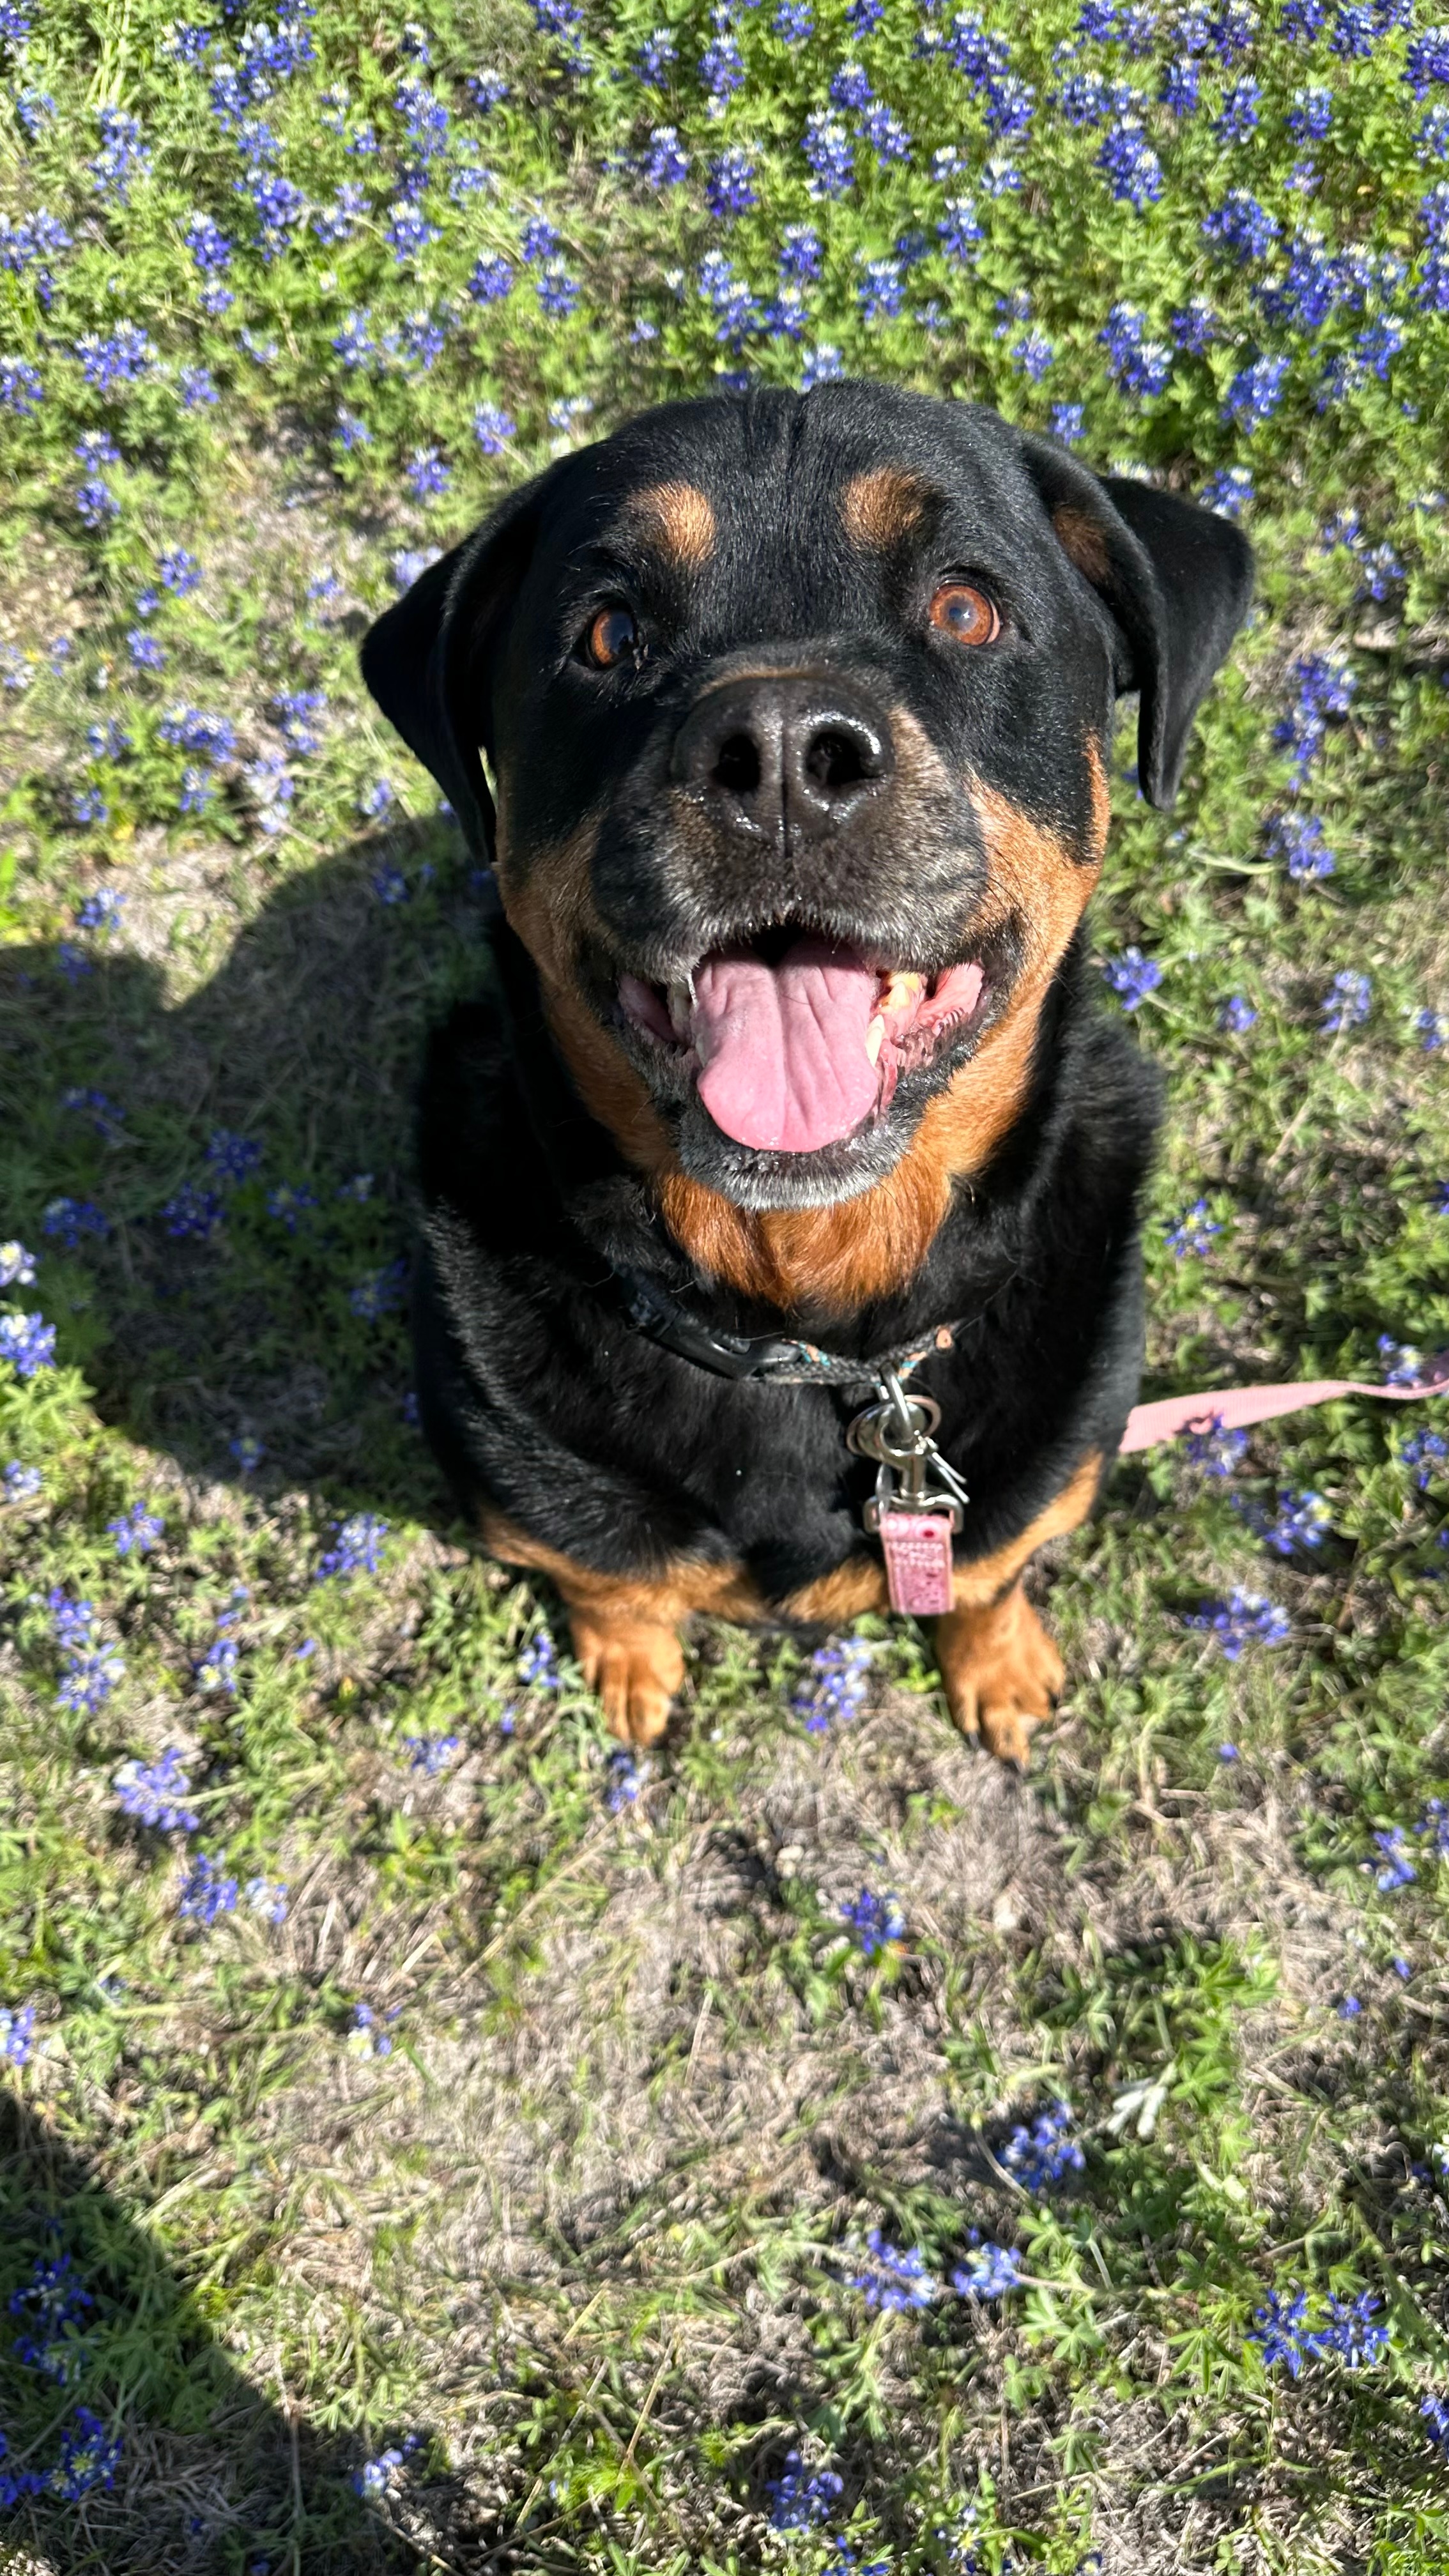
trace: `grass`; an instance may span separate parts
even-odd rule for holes
[[[0,292],[3,1226],[35,1259],[6,1297],[55,1332],[30,1375],[1,1362],[3,2199],[0,2562],[21,2569],[936,2571],[1217,2569],[1425,2576],[1448,2567],[1449,1987],[1445,1407],[1343,1403],[1268,1426],[1228,1462],[1173,1449],[1122,1463],[1101,1516],[1041,1571],[1071,1690],[1026,1784],[975,1760],[950,1730],[921,1635],[866,1620],[863,1695],[826,1708],[807,1644],[702,1626],[665,1751],[621,1760],[567,1658],[555,1600],[479,1556],[411,1428],[399,1267],[408,1243],[408,1097],[425,1025],[480,973],[480,887],[448,817],[361,693],[354,646],[369,617],[516,479],[639,406],[739,373],[792,384],[837,366],[972,399],[1242,513],[1260,554],[1260,605],[1208,707],[1176,813],[1140,804],[1124,731],[1097,945],[1169,1079],[1170,1119],[1149,1221],[1150,1392],[1303,1373],[1381,1377],[1397,1346],[1449,1342],[1443,809],[1449,752],[1444,159],[1449,39],[1380,9],[1120,13],[1105,37],[1050,0],[988,61],[969,21],[816,2],[815,27],[666,6],[676,54],[641,77],[656,7],[439,6],[425,26],[342,6],[281,27],[240,10],[178,35],[155,0],[0,12]],[[188,1824],[146,1825],[114,1783],[174,1748]],[[951,2288],[989,2245],[1016,2255],[1020,2285],[984,2299]],[[1237,1592],[1262,1597],[1280,1643],[1198,1624]],[[826,97],[849,60],[911,138]],[[844,1917],[869,1890],[905,1927],[875,1948]]]

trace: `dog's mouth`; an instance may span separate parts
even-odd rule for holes
[[[752,1151],[808,1155],[840,1142],[887,1111],[902,1075],[918,1071],[981,1026],[991,1006],[994,985],[981,958],[929,972],[882,964],[809,928],[789,926],[707,953],[686,977],[662,986],[623,972],[617,986],[619,1007],[631,1030],[673,1058],[680,1071],[693,1075],[700,1101],[722,1134]]]

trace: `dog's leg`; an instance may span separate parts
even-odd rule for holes
[[[484,1538],[491,1552],[505,1562],[542,1570],[552,1579],[567,1607],[576,1654],[589,1686],[598,1692],[610,1731],[622,1742],[646,1745],[657,1741],[667,1727],[671,1703],[683,1680],[684,1659],[678,1630],[694,1610],[746,1621],[761,1617],[764,1605],[740,1567],[726,1563],[678,1560],[654,1576],[602,1573],[537,1540],[502,1515],[491,1511],[484,1514]]]
[[[988,1557],[956,1569],[954,1609],[936,1622],[935,1643],[947,1698],[955,1722],[967,1736],[979,1737],[996,1757],[1027,1767],[1031,1728],[1049,1718],[1066,1676],[1060,1655],[1025,1596],[1020,1578],[1031,1555],[1047,1540],[1075,1529],[1091,1510],[1102,1464],[1095,1452],[1082,1462],[1064,1490],[1020,1536]]]

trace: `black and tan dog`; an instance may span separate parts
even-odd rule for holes
[[[835,1623],[886,1601],[882,1552],[862,1523],[876,1471],[844,1438],[887,1353],[932,1345],[911,1383],[940,1405],[939,1447],[970,1491],[936,1643],[956,1721],[1015,1760],[1061,1685],[1062,1665],[1020,1586],[1031,1553],[1091,1509],[1136,1392],[1142,1344],[1137,1202],[1158,1116],[1158,1083],[1119,1022],[1086,990],[1081,921],[1104,855],[1114,697],[1140,691],[1139,780],[1155,805],[1173,799],[1195,709],[1248,605],[1252,560],[1233,526],[1133,480],[1104,479],[986,411],[852,382],[661,407],[531,480],[375,625],[363,649],[366,682],[498,872],[497,975],[434,1039],[423,1088],[419,1151],[425,1226],[415,1316],[426,1431],[496,1554],[553,1577],[616,1735],[656,1739],[683,1673],[678,1628],[690,1611]],[[778,1374],[801,1341],[850,1363],[802,1385]]]

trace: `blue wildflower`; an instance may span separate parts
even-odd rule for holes
[[[1259,1643],[1273,1648],[1286,1642],[1291,1631],[1287,1613],[1264,1597],[1235,1588],[1226,1602],[1206,1611],[1186,1616],[1184,1625],[1217,1636],[1227,1660],[1238,1661],[1250,1643]]]
[[[178,1912],[184,1918],[197,1921],[204,1930],[210,1930],[221,1915],[234,1911],[238,1893],[238,1879],[225,1873],[223,1865],[205,1852],[197,1852],[192,1859],[178,1900]]]
[[[129,1509],[107,1523],[107,1531],[113,1537],[117,1556],[124,1559],[133,1555],[143,1557],[151,1552],[164,1536],[164,1521],[148,1509],[143,1501],[138,1500]]]
[[[217,1193],[187,1181],[162,1207],[161,1214],[168,1234],[177,1239],[212,1240],[220,1229],[224,1214],[223,1204]]]
[[[923,2310],[940,2296],[940,2284],[927,2268],[924,2252],[919,2246],[905,2251],[887,2241],[878,2227],[870,2229],[866,2242],[870,2260],[847,2277],[847,2285],[863,2295],[867,2308],[875,2312],[898,2314]]]
[[[22,1380],[33,1378],[40,1370],[54,1366],[56,1332],[38,1312],[18,1315],[8,1312],[0,1315],[0,1362],[8,1363]]]
[[[1368,974],[1355,970],[1339,970],[1321,1006],[1321,1027],[1331,1034],[1342,1034],[1366,1022],[1371,1007],[1372,985]]]
[[[1036,2195],[1066,2178],[1069,2173],[1084,2170],[1084,2152],[1072,2129],[1072,2112],[1067,2102],[1057,2100],[1029,2124],[1017,2124],[1000,2151],[1000,2164],[1028,2191]]]
[[[1022,2285],[1022,2256],[1018,2250],[1005,2248],[988,2240],[977,2245],[950,2275],[951,2286],[959,2295],[982,2303],[999,2299]]]
[[[185,1802],[191,1786],[180,1749],[169,1746],[150,1766],[133,1757],[124,1762],[111,1782],[121,1810],[142,1824],[164,1832],[197,1830],[198,1818]]]
[[[840,1908],[841,1919],[854,1933],[862,1956],[868,1960],[905,1937],[907,1927],[905,1914],[897,1897],[890,1893],[881,1895],[863,1887],[858,1897]]]
[[[1165,1239],[1168,1246],[1178,1258],[1204,1255],[1209,1248],[1212,1239],[1223,1231],[1222,1222],[1211,1220],[1206,1200],[1199,1198],[1191,1207],[1165,1229]]]
[[[1163,980],[1163,971],[1156,961],[1146,958],[1136,946],[1130,946],[1117,958],[1103,962],[1104,977],[1126,1011],[1134,1011]]]
[[[314,1580],[345,1578],[357,1572],[374,1573],[379,1569],[383,1542],[388,1532],[388,1522],[374,1514],[361,1513],[334,1523],[335,1538],[332,1547],[320,1557]]]
[[[791,2450],[786,2456],[780,2475],[766,2482],[764,2492],[769,2501],[769,2528],[778,2532],[798,2532],[817,2528],[829,2520],[844,2489],[840,2473],[825,2467],[806,2472],[799,2450]]]

